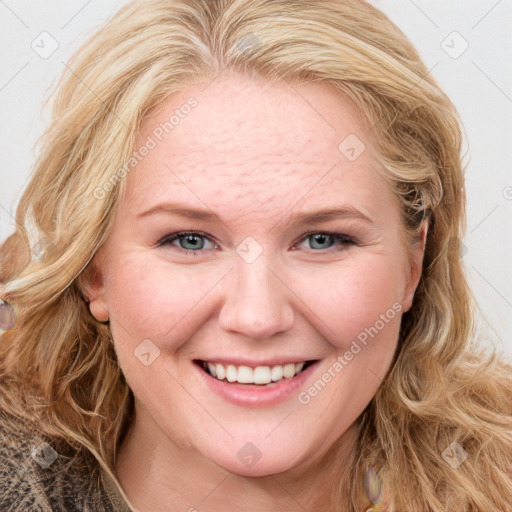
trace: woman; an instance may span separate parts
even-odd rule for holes
[[[472,511],[511,510],[511,366],[472,344],[474,306],[459,259],[465,212],[460,125],[453,105],[430,76],[410,42],[380,11],[363,1],[155,0],[127,4],[75,55],[61,81],[35,174],[18,206],[18,229],[2,246],[1,294],[6,330],[0,346],[2,430],[1,510],[301,510]]]

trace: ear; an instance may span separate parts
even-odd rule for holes
[[[100,261],[97,254],[85,269],[82,281],[82,292],[88,304],[91,314],[100,322],[107,322],[109,319],[109,315],[105,290],[105,283]]]
[[[428,220],[425,220],[420,230],[419,238],[414,242],[409,259],[408,275],[402,303],[403,311],[406,312],[411,308],[415,292],[420,280],[422,274],[424,254],[425,250],[428,230]]]

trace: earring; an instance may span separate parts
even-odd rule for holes
[[[366,508],[365,512],[377,511],[376,505],[381,501],[383,493],[383,486],[381,478],[377,470],[373,466],[369,465],[365,468],[363,480],[363,486],[366,497],[371,504],[368,508]]]

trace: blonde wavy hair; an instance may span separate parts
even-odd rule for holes
[[[108,236],[116,207],[128,181],[119,177],[119,171],[131,157],[141,123],[170,95],[192,84],[210,81],[226,68],[291,83],[322,82],[331,84],[354,101],[372,128],[390,185],[401,200],[404,229],[412,241],[424,219],[430,222],[423,271],[412,307],[403,317],[396,355],[385,380],[359,419],[357,448],[351,456],[349,485],[336,485],[336,498],[341,507],[357,510],[364,495],[362,472],[372,466],[384,487],[384,497],[375,509],[443,512],[502,511],[510,508],[512,432],[512,367],[497,350],[486,351],[475,340],[477,305],[469,290],[461,259],[461,241],[465,228],[465,197],[461,123],[453,104],[432,78],[410,41],[384,14],[364,0],[139,0],[128,3],[103,25],[70,60],[55,88],[51,123],[42,136],[33,175],[16,208],[17,230],[1,245],[0,298],[14,307],[18,320],[16,327],[2,334],[0,346],[1,408],[33,424],[33,428],[92,453],[105,473],[126,498],[114,472],[116,457],[133,415],[133,396],[118,366],[109,326],[93,319],[83,294],[89,263]],[[467,460],[454,470],[440,454],[455,440],[468,454]],[[97,190],[107,182],[116,183],[99,199]]]

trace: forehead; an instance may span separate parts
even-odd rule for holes
[[[295,203],[302,196],[312,204],[322,203],[326,197],[336,194],[371,203],[373,195],[382,189],[383,179],[375,172],[376,162],[373,142],[363,119],[354,105],[331,85],[325,83],[291,84],[284,81],[272,84],[261,78],[250,78],[238,73],[226,71],[212,81],[192,86],[168,98],[142,125],[136,148],[143,146],[152,138],[154,146],[129,175],[127,198],[129,208],[139,210],[158,202],[177,198],[214,209],[220,208],[228,202],[243,209],[257,209],[260,213]]]

